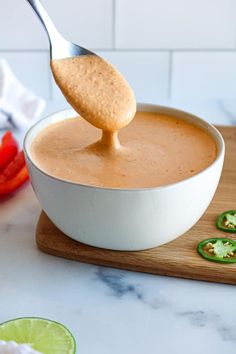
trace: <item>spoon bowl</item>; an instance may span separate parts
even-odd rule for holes
[[[135,115],[136,109],[136,102],[134,93],[128,83],[115,67],[94,53],[78,45],[72,43],[63,38],[56,28],[39,0],[27,0],[37,15],[46,30],[50,44],[51,68],[56,83],[71,106],[86,120],[98,128],[110,133],[110,136],[115,136],[114,133],[129,124]],[[113,139],[108,139],[113,145]]]

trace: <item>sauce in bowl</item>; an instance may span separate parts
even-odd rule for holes
[[[50,174],[63,179],[82,184],[102,187],[121,188],[141,188],[156,187],[180,181],[196,174],[204,169],[215,160],[217,153],[216,143],[210,134],[201,128],[178,118],[158,113],[144,112],[137,112],[134,119],[126,128],[121,130],[119,134],[121,145],[117,153],[107,153],[106,149],[100,149],[96,143],[102,133],[82,118],[71,118],[52,124],[41,131],[34,140],[31,147],[31,153],[34,160],[41,168]]]

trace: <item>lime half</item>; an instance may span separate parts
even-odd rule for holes
[[[76,350],[76,345],[75,340],[73,336],[67,328],[61,324],[54,321],[49,320],[40,318],[20,318],[12,320],[0,324],[0,340],[7,341],[14,341],[19,344],[26,344],[30,345],[33,349],[41,353],[46,354],[74,354]]]

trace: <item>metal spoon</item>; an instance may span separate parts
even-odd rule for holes
[[[26,0],[31,6],[35,12],[39,19],[43,25],[47,33],[50,45],[50,55],[51,59],[60,59],[78,56],[85,55],[94,55],[96,54],[78,45],[72,43],[63,38],[56,28],[51,19],[47,13],[45,9],[39,0]]]

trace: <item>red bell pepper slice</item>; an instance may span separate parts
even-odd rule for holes
[[[0,183],[0,197],[2,197],[13,192],[23,184],[25,183],[25,182],[28,178],[29,177],[28,172],[26,165],[24,165],[24,167],[20,169],[14,177],[2,183]]]
[[[25,166],[25,159],[24,152],[22,151],[18,153],[14,158],[7,166],[0,175],[0,183],[2,183],[13,178],[19,171],[19,170]]]
[[[13,159],[16,155],[18,151],[18,146],[17,142],[10,131],[8,131],[3,135],[2,139],[2,143],[0,146],[0,171],[2,171]]]

